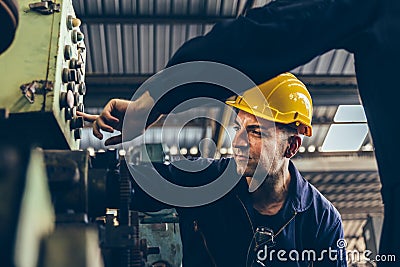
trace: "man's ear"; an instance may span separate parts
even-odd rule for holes
[[[302,138],[298,135],[294,135],[288,138],[288,146],[285,152],[285,157],[287,158],[291,158],[296,154],[300,147],[302,143]]]

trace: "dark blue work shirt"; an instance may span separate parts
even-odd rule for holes
[[[180,227],[183,250],[183,267],[230,266],[244,267],[251,266],[313,266],[335,266],[347,266],[345,258],[345,249],[341,247],[343,236],[343,229],[340,215],[331,203],[313,186],[305,180],[291,162],[289,168],[291,179],[289,193],[284,205],[277,215],[270,218],[255,214],[253,209],[251,193],[249,193],[246,179],[242,178],[230,191],[212,203],[195,207],[185,207],[173,206],[179,214]],[[233,159],[223,159],[217,160],[199,159],[194,162],[200,166],[207,163],[208,167],[197,172],[186,172],[171,164],[167,165],[155,163],[151,166],[133,166],[132,171],[135,179],[152,179],[155,170],[166,179],[176,184],[187,186],[197,186],[209,183],[221,177],[222,172],[233,178],[237,173]],[[155,199],[146,193],[134,182],[133,203],[137,210],[144,211],[151,211],[172,207]],[[257,244],[258,238],[257,226],[271,227],[276,235],[274,239],[275,245],[267,248],[263,243]],[[260,225],[264,218],[266,225]]]

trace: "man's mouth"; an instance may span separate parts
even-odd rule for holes
[[[235,156],[234,154],[235,159],[240,160],[249,160],[250,158],[248,156],[235,154]]]

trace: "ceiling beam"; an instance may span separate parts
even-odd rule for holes
[[[366,217],[371,214],[383,214],[383,206],[381,207],[367,207],[359,208],[361,207],[347,208],[338,208],[339,211],[341,215],[356,215],[360,217],[363,215],[362,217]],[[353,220],[353,218],[352,217],[348,218]]]
[[[344,171],[376,171],[378,170],[376,161],[375,157],[344,157],[322,157],[317,158],[303,158],[293,159],[293,161],[297,167],[303,172],[321,172]]]
[[[341,76],[343,75],[297,75],[297,77],[307,85],[312,87],[319,88],[327,91],[330,90],[342,90],[346,89],[349,90],[353,89],[353,90],[357,89],[357,84],[356,77],[353,75]],[[139,85],[145,81],[149,78],[155,74],[150,73],[146,74],[102,74],[86,73],[86,79],[91,82],[98,84],[108,83],[109,84],[120,84]]]
[[[321,106],[345,104],[349,105],[354,104],[360,104],[360,100],[356,82],[355,76],[326,76],[298,75],[299,79],[303,81],[309,89],[314,101],[314,106]],[[86,97],[88,106],[96,106],[96,102],[99,104],[104,103],[104,98],[115,97],[130,98],[138,87],[144,82],[152,76],[152,74],[123,74],[119,75],[95,74],[88,73],[85,77],[86,84],[88,89],[88,93]]]
[[[85,75],[85,78],[87,85],[97,86],[101,87],[102,86],[121,86],[121,85],[125,86],[136,87],[135,88],[139,86],[153,75],[151,74],[120,74],[122,75],[114,74],[110,75],[104,74],[97,74],[89,73]]]
[[[335,85],[340,86],[346,86],[352,88],[356,88],[357,86],[357,81],[355,75],[297,75],[298,78],[306,84],[309,85],[324,86],[322,85],[333,86]]]
[[[235,18],[234,16],[218,16],[196,15],[175,15],[171,16],[151,15],[141,15],[137,16],[133,15],[92,15],[84,14],[79,16],[82,21],[87,24],[213,24]]]

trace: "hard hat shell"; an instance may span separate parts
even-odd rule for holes
[[[297,128],[298,132],[307,136],[312,136],[312,127],[311,125],[313,109],[312,104],[312,98],[305,85],[291,73],[284,73],[272,79],[246,91],[242,96],[237,96],[235,100],[227,100],[226,104],[254,115],[261,118],[280,123],[290,125]]]

